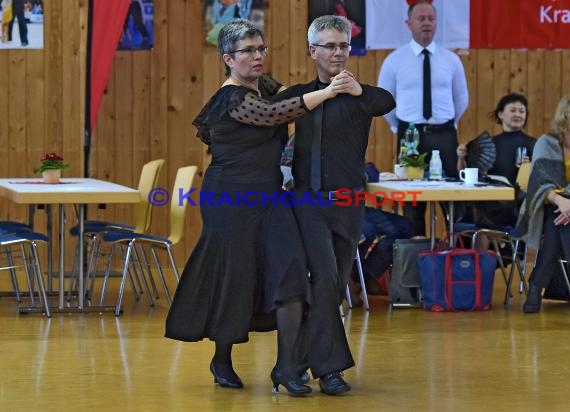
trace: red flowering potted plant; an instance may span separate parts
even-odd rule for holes
[[[42,173],[42,176],[45,183],[50,183],[54,184],[59,182],[61,175],[61,170],[65,169],[70,167],[70,164],[63,161],[64,159],[56,153],[52,152],[44,155],[41,160],[41,164],[36,168],[34,170],[35,173]]]

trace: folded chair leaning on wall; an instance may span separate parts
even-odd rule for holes
[[[166,251],[177,283],[179,279],[179,273],[172,252],[172,246],[176,244],[182,239],[185,228],[184,224],[186,207],[188,201],[179,197],[189,191],[197,170],[197,166],[186,166],[178,169],[173,187],[170,208],[170,234],[167,238],[146,233],[127,232],[120,230],[111,230],[103,232],[101,245],[108,244],[112,247],[121,246],[127,246],[123,262],[123,271],[115,312],[116,317],[120,315],[124,289],[127,278],[131,276],[131,268],[135,270],[134,266],[142,262],[135,245],[149,246],[157,270],[159,279],[163,287],[169,306],[171,302],[171,297],[156,251],[159,247]],[[100,305],[103,305],[106,289],[108,282],[112,259],[108,258],[101,294]]]

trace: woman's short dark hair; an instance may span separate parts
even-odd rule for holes
[[[497,104],[496,109],[489,114],[491,118],[496,121],[496,123],[501,125],[503,123],[499,117],[499,113],[503,112],[508,104],[515,103],[521,103],[525,107],[526,111],[526,115],[525,122],[523,128],[527,124],[529,112],[528,109],[528,103],[526,98],[524,95],[516,93],[509,93],[501,98]]]
[[[235,49],[235,44],[239,41],[248,38],[261,37],[263,41],[263,31],[248,20],[242,19],[237,19],[231,21],[222,27],[218,36],[218,48],[220,55],[229,54],[234,58],[233,52]],[[231,68],[224,63],[226,70],[226,76],[230,76]]]

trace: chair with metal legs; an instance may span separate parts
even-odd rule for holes
[[[526,270],[526,259],[527,253],[526,246],[523,241],[512,229],[508,228],[500,230],[475,227],[460,233],[464,236],[471,236],[472,242],[472,248],[476,247],[477,239],[481,236],[485,236],[490,242],[498,258],[499,267],[506,285],[506,291],[504,300],[504,304],[507,304],[512,296],[511,289],[512,282],[516,271],[520,280],[519,293],[528,293],[528,286],[525,278]],[[521,190],[526,190],[528,186],[528,182],[530,175],[531,167],[531,163],[523,163],[520,167],[518,172],[516,181]],[[509,247],[510,251],[510,269],[508,275],[504,261],[504,255],[501,250],[505,245]]]
[[[363,305],[366,310],[370,309],[364,274],[362,266],[361,256],[358,247],[356,249],[354,260],[355,259],[361,290]],[[346,289],[346,299],[348,308],[352,310],[353,306],[349,287],[347,284]],[[359,245],[363,243],[365,239],[364,235],[362,235],[359,241]],[[374,241],[377,243],[377,240]]]
[[[19,303],[22,303],[22,293],[19,286],[17,276],[16,269],[22,267],[24,270],[29,289],[30,304],[30,308],[34,309],[36,305],[35,298],[35,288],[36,282],[38,287],[38,295],[47,316],[51,317],[44,284],[43,275],[40,265],[37,249],[37,242],[47,242],[47,237],[41,234],[29,231],[23,231],[16,233],[4,233],[0,235],[0,247],[5,257],[6,261],[5,265],[0,266],[0,270],[5,270],[9,271],[12,285]],[[22,265],[16,265],[14,259],[20,257],[22,261]],[[23,307],[20,307],[20,311],[25,311]]]
[[[156,159],[149,162],[143,165],[139,179],[138,188],[140,199],[139,203],[135,204],[133,214],[133,224],[115,222],[91,220],[85,221],[84,226],[85,237],[84,242],[78,242],[78,247],[85,247],[89,250],[88,267],[86,273],[91,275],[91,279],[85,282],[85,293],[88,300],[90,300],[92,287],[93,288],[100,255],[94,252],[99,249],[98,244],[100,240],[100,236],[104,231],[112,229],[118,229],[131,232],[142,233],[146,232],[150,226],[152,215],[152,205],[149,200],[149,194],[157,185],[160,173],[165,162],[165,159]],[[68,293],[68,301],[70,298],[71,292],[75,287],[78,260],[77,259],[78,253],[76,252],[73,267],[71,286]],[[138,290],[134,282],[132,283],[137,301],[139,291],[142,290],[144,283],[136,276],[136,282],[138,286]],[[74,236],[78,235],[78,225],[70,229],[70,234]],[[150,291],[146,289],[148,297]],[[157,294],[155,286],[154,288],[155,294]]]
[[[163,271],[158,258],[157,249],[165,249],[174,274],[175,281],[178,282],[179,278],[178,269],[172,251],[172,246],[176,244],[182,239],[185,228],[184,222],[187,202],[182,199],[172,199],[170,207],[170,235],[166,237],[157,236],[147,233],[128,232],[120,230],[111,230],[103,232],[101,244],[107,244],[112,247],[121,246],[126,246],[123,263],[123,272],[114,315],[119,316],[121,312],[121,307],[124,290],[127,279],[131,278],[134,270],[142,270],[140,264],[145,258],[141,259],[138,251],[144,251],[143,246],[146,245],[150,250],[158,274],[158,278],[162,285],[169,306],[171,302],[171,297]],[[197,170],[197,166],[186,166],[178,169],[172,193],[175,194],[188,193],[190,189]],[[100,304],[103,305],[112,261],[108,258],[101,294]],[[149,270],[149,280],[153,273]],[[137,244],[142,247],[137,250]]]

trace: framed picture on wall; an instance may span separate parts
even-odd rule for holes
[[[44,44],[44,12],[43,14],[44,2],[50,0],[0,0],[0,8],[1,6],[0,14],[1,28],[0,49],[42,49]]]
[[[119,50],[145,50],[152,49],[154,42],[154,0],[132,0],[123,26],[123,32],[118,47]]]
[[[309,0],[309,9],[308,13],[309,19],[308,25],[316,18],[323,15],[337,15],[346,17],[350,22],[352,27],[351,34],[351,50],[350,54],[356,56],[361,56],[366,55],[365,28],[365,0]]]
[[[207,44],[211,46],[217,47],[217,40],[219,31],[223,25],[235,19],[248,19],[263,31],[264,27],[264,0],[203,0],[204,11],[203,15],[204,17],[205,39]]]

